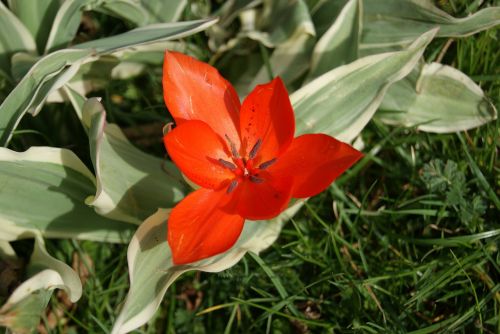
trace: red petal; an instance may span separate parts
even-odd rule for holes
[[[289,146],[293,139],[295,128],[295,123],[293,110],[285,86],[279,77],[268,83],[263,85],[259,85],[247,96],[242,105],[240,119],[240,131],[243,149],[248,155],[255,144],[260,138],[262,145],[257,155],[256,162],[264,162],[272,159],[277,156]]]
[[[287,177],[277,178],[272,178],[268,172],[261,172],[258,177],[263,181],[258,183],[245,179],[238,185],[235,191],[235,198],[237,202],[236,211],[246,219],[260,220],[261,219],[270,219],[275,217],[285,209],[286,209],[291,198],[292,183],[292,179]]]
[[[234,175],[229,169],[222,166],[218,161],[220,159],[231,161],[231,159],[225,151],[226,146],[220,137],[203,121],[186,121],[164,136],[164,143],[171,158],[179,168],[190,180],[204,188],[216,189],[225,181],[234,177]]]
[[[268,169],[269,173],[281,177],[294,177],[293,182],[292,197],[297,198],[303,198],[313,196],[319,193],[325,189],[341,174],[358,160],[362,157],[362,153],[358,151],[349,145],[339,141],[332,137],[324,134],[307,134],[295,138],[289,148],[282,156],[278,157],[277,162]]]
[[[222,137],[226,134],[239,146],[238,130],[240,103],[238,96],[231,84],[222,77],[216,69],[209,65],[193,58],[176,52],[166,51],[163,68],[163,87],[165,103],[178,125],[187,120],[200,120],[205,122],[218,134]]]
[[[186,264],[212,256],[223,252],[229,249],[237,240],[243,228],[244,219],[239,215],[226,212],[221,209],[230,198],[226,194],[225,190],[217,191],[206,189],[199,189],[186,197],[173,209],[168,220],[168,230],[167,237],[172,253],[174,264]]]

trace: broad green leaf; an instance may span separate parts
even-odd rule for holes
[[[242,233],[234,246],[225,253],[187,265],[173,265],[171,258],[171,251],[165,239],[169,210],[161,209],[142,223],[133,238],[129,246],[127,255],[131,285],[126,301],[113,327],[112,334],[128,333],[146,323],[155,313],[166,291],[176,278],[186,271],[199,270],[210,272],[218,272],[226,269],[236,264],[248,251],[258,253],[271,245],[277,238],[284,222],[296,213],[303,203],[297,202],[275,219],[268,221],[246,221]]]
[[[142,5],[139,0],[112,0],[103,2],[95,8],[95,10],[106,14],[121,18],[133,23],[138,26],[143,26],[150,22],[148,13]]]
[[[45,46],[45,54],[47,54],[54,51],[68,46],[68,45],[74,38],[81,22],[81,18],[84,10],[93,0],[63,0],[54,18],[47,42]]]
[[[243,97],[254,88],[252,85],[257,73],[261,70],[264,65],[263,58],[264,57],[258,56],[254,53],[249,52],[243,53],[239,52],[240,49],[244,49],[246,45],[252,42],[246,39],[231,40],[236,44],[231,46],[228,50],[217,63],[217,67],[222,74],[228,81],[232,83],[236,91],[239,93],[240,97]]]
[[[279,45],[273,52],[269,60],[270,65],[273,77],[280,76],[286,85],[291,85],[295,80],[299,78],[307,71],[309,64],[308,62],[312,52],[314,44],[314,36],[307,32],[303,31],[298,31],[297,33],[284,43]],[[271,80],[270,74],[265,64],[260,69],[253,80],[244,93],[249,93],[256,85],[265,83]]]
[[[269,26],[268,31],[251,31],[247,33],[249,38],[259,41],[269,47],[275,47],[274,51],[269,59],[269,63],[273,76],[280,76],[287,85],[291,84],[295,80],[301,76],[308,69],[310,56],[312,52],[314,44],[315,34],[314,26],[309,15],[307,5],[302,0],[292,2],[268,1],[269,13],[269,18],[267,18]],[[239,91],[240,95],[247,95],[256,85],[261,84],[270,80],[270,73],[265,63],[257,73],[251,83],[244,91]]]
[[[77,157],[70,150],[46,147],[33,147],[24,152],[15,152],[5,148],[0,148],[0,182],[2,189],[0,196],[0,239],[7,241],[30,237],[32,233],[39,232],[45,237],[72,238],[114,242],[126,242],[132,229],[130,225],[110,220],[96,214],[94,210],[84,203],[86,198],[95,193],[95,177]]]
[[[112,73],[115,68],[120,62],[116,57],[104,55],[95,61],[85,63],[79,67],[77,72],[72,76],[70,81],[66,85],[70,84],[72,89],[76,91],[81,95],[85,95],[89,92],[105,88],[108,84],[112,77]],[[62,89],[50,92],[46,103],[63,102],[67,99],[62,91]]]
[[[115,16],[123,18],[139,26],[154,23],[161,23],[174,22],[178,21],[183,11],[187,4],[187,0],[163,1],[165,0],[113,0],[101,3],[96,9],[96,10]]]
[[[73,40],[81,20],[81,17],[84,10],[96,10],[126,19],[140,26],[150,23],[165,22],[171,22],[176,21],[179,17],[186,4],[186,0],[178,1],[160,1],[116,0],[106,1],[84,0],[64,0],[57,14],[53,24],[46,48],[46,53],[67,46],[69,42]],[[87,48],[105,48],[107,43],[111,48],[116,47],[115,43],[120,43],[126,46],[145,42],[144,40],[149,38],[152,41],[169,37],[174,38],[179,38],[183,36],[172,36],[178,33],[184,33],[189,30],[197,28],[197,21],[189,21],[170,26],[154,25],[145,28],[139,31],[133,30],[123,34],[121,39],[115,39],[115,36],[84,43],[82,47]],[[215,23],[215,19],[199,20],[198,22],[212,22],[206,26]],[[157,10],[166,10],[166,13],[154,12]],[[197,31],[204,30],[205,26]]]
[[[373,116],[390,85],[406,76],[417,63],[425,48],[435,35],[436,30],[432,30],[419,37],[407,50],[370,56],[358,60],[350,64],[339,67],[324,74],[295,92],[290,97],[296,113],[296,134],[316,132],[326,133],[344,141],[351,141],[356,137]]]
[[[158,24],[134,30],[115,36],[77,45],[70,49],[66,49],[54,52],[44,57],[37,62],[3,102],[0,106],[0,144],[6,146],[11,139],[12,133],[25,113],[29,111],[36,114],[49,94],[58,89],[72,78],[83,63],[98,60],[97,56],[101,56],[121,51],[140,45],[184,37],[202,30],[216,22],[216,19],[203,20],[163,24]]]
[[[16,288],[5,304],[0,309],[0,326],[5,326],[17,333],[25,333],[30,332],[38,325],[48,303],[53,290],[57,288],[65,290],[69,298],[73,302],[78,301],[82,294],[82,287],[81,282],[76,272],[66,264],[54,258],[46,251],[43,239],[40,234],[35,234],[35,244],[28,268],[29,278]]]
[[[247,32],[246,35],[250,38],[258,41],[270,48],[272,48],[284,43],[288,40],[299,34],[306,33],[311,35],[315,35],[315,31],[314,26],[311,20],[307,6],[303,0],[299,0],[291,2],[283,1],[278,1],[264,0],[265,7],[262,12],[262,16],[256,25],[256,30]]]
[[[484,124],[496,118],[497,112],[494,106],[485,96],[481,88],[462,72],[449,66],[436,63],[422,65],[421,69],[392,86],[388,91],[381,105],[381,109],[376,115],[386,123],[408,126],[418,125],[418,129],[429,132],[446,133],[467,130]]]
[[[438,37],[465,37],[494,26],[500,24],[500,7],[493,7],[485,8],[464,18],[455,18],[435,6],[431,0],[386,0],[382,1],[372,0],[364,0],[364,18],[361,50],[366,54],[378,53],[384,50],[392,50],[407,46],[419,35],[437,26],[440,28],[437,34]]]
[[[11,75],[13,79],[17,82],[21,81],[24,76],[28,73],[30,69],[40,58],[40,57],[34,55],[29,53],[19,52],[14,54],[11,58]]]
[[[183,12],[189,1],[185,0],[166,1],[162,0],[140,0],[143,7],[149,14],[149,19],[148,23],[159,23],[176,22],[180,19]]]
[[[17,52],[36,52],[36,45],[32,35],[19,19],[0,1],[0,71],[6,76],[10,75],[10,57]]]
[[[361,31],[362,9],[361,0],[350,0],[342,10],[334,23],[317,42],[312,55],[310,69],[307,79],[309,81],[339,66],[352,62],[358,58],[358,48]]]
[[[60,0],[8,0],[9,7],[14,14],[20,19],[30,32],[36,42],[38,50],[41,55],[44,52],[46,43],[49,35],[52,24],[59,8]]]
[[[261,4],[263,2],[260,0],[228,0],[223,3],[221,7],[214,12],[214,13],[219,19],[218,23],[213,27],[218,26],[223,29],[227,27],[244,11],[254,7]],[[270,3],[266,1],[266,5],[269,5]]]
[[[74,73],[84,58],[91,55],[91,50],[83,50],[67,49],[52,53],[38,61],[29,71],[21,81],[7,97],[0,106],[0,143],[5,146],[9,142],[13,131],[17,126],[24,114],[29,111],[36,113],[41,107],[40,101],[44,100],[50,92],[55,90],[60,87],[60,82],[56,82],[60,78],[67,78],[67,75]]]
[[[73,46],[78,49],[93,49],[99,55],[107,54],[119,51],[122,51],[134,46],[169,40],[182,38],[203,30],[217,22],[217,18],[210,18],[208,19],[173,23],[155,24],[131,30],[122,34],[91,41]]]
[[[240,33],[255,30],[257,25],[255,12],[252,8],[261,4],[262,0],[227,0],[212,14],[220,18],[218,22],[207,30],[207,34],[209,38],[208,45],[211,50],[218,52],[222,52],[226,51],[234,46],[235,40],[239,40],[245,36]],[[238,18],[240,19],[241,27],[238,31],[238,36],[233,39],[233,30],[230,25]],[[227,41],[229,37],[232,41]]]
[[[318,0],[313,4],[309,4],[310,12],[316,31],[317,37],[321,37],[334,23],[338,16],[349,0]],[[311,2],[310,0],[307,2]]]
[[[112,72],[120,62],[116,57],[104,55],[95,61],[85,63],[79,67],[78,71],[72,77],[69,82],[72,88],[76,90],[81,94],[86,94],[89,92],[105,88],[109,83],[112,77]],[[59,90],[53,93],[59,93],[62,91]],[[49,97],[52,98],[53,94]],[[63,99],[59,100],[63,102]]]
[[[106,113],[98,99],[92,97],[83,106],[83,123],[89,130],[89,137],[91,153],[97,180],[97,192],[95,197],[87,202],[100,214],[115,219],[133,223],[139,223],[161,207],[167,208],[172,206],[184,197],[186,187],[179,172],[171,162],[146,154],[135,147],[129,142],[118,126],[106,123]],[[159,133],[158,138],[163,134]]]

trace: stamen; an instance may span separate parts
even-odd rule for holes
[[[251,150],[249,154],[249,159],[253,159],[257,155],[258,151],[260,148],[262,144],[262,140],[260,139],[259,138]]]
[[[228,194],[232,193],[237,186],[238,185],[238,181],[236,180],[232,180],[227,190],[227,194]]]
[[[240,158],[240,156],[235,144],[229,137],[226,133],[225,136],[225,137],[228,142],[230,146],[231,152],[234,158]]]
[[[258,166],[259,169],[263,170],[269,167],[274,164],[277,160],[278,159],[274,158],[270,160],[262,163]]]
[[[251,182],[258,183],[263,183],[264,181],[265,180],[254,175],[250,175],[249,178]]]
[[[228,161],[221,159],[219,159],[218,162],[224,167],[229,169],[233,171],[237,169],[237,166],[236,166],[232,163]]]

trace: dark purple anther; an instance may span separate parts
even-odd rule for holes
[[[257,167],[262,170],[263,170],[267,168],[275,163],[277,159],[275,158],[274,158],[270,160],[262,163]]]
[[[251,182],[258,183],[263,183],[264,181],[265,180],[254,175],[250,175],[249,178]]]
[[[237,166],[230,162],[222,159],[219,159],[218,162],[224,167],[229,169],[233,171],[237,169]]]
[[[225,136],[225,137],[228,142],[230,146],[231,152],[234,158],[240,158],[240,156],[238,150],[236,149],[236,145],[234,143],[229,137],[226,133]]]
[[[249,154],[249,158],[250,160],[254,158],[257,154],[262,144],[262,140],[260,139],[259,138],[251,150]]]
[[[232,193],[237,186],[238,185],[238,181],[236,180],[232,180],[227,190],[227,194],[228,194]]]

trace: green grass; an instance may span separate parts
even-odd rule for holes
[[[412,129],[394,128],[373,120],[363,132],[365,158],[326,191],[312,199],[285,227],[276,243],[260,255],[248,254],[233,268],[217,274],[193,272],[184,275],[172,285],[154,319],[136,333],[447,333],[500,333],[500,219],[498,149],[500,144],[498,120],[473,131],[444,135],[423,133]],[[48,252],[69,263],[81,258],[80,267],[88,271],[82,299],[76,305],[68,306],[60,293],[53,297],[43,325],[51,333],[105,333],[109,331],[128,290],[126,246],[64,240],[48,241]],[[101,92],[111,119],[126,128],[168,120],[161,96],[160,69],[151,69],[148,74],[135,80],[112,82],[106,91]],[[498,108],[500,95],[498,29],[492,29],[470,38],[454,41],[443,58],[443,62],[457,67],[479,83]],[[82,142],[77,119],[70,113],[62,113],[59,106],[34,118],[25,118],[21,128],[32,131],[14,139],[11,147],[19,150],[32,145],[51,145],[71,148],[89,163],[87,143]],[[444,8],[456,14],[466,14],[465,1],[440,1]],[[163,151],[160,139],[140,146],[144,149],[161,156]],[[447,40],[439,40],[432,46],[441,49]],[[50,131],[65,123],[64,131]],[[121,102],[113,102],[113,95],[121,97]],[[17,248],[27,247],[23,241]],[[50,321],[54,315],[59,321]]]

